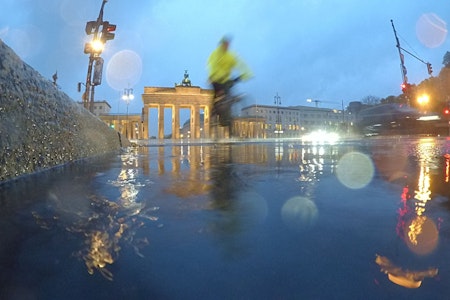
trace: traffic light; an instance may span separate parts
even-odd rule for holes
[[[115,35],[114,31],[116,30],[116,25],[112,24],[111,25],[108,21],[104,21],[106,22],[103,22],[102,33],[101,37],[104,42],[108,41],[106,40],[110,40],[114,39]]]
[[[428,74],[431,76],[432,76],[432,72],[433,72],[431,63],[427,63]]]
[[[404,83],[401,84],[401,88],[403,93],[407,93],[409,89],[410,84],[409,86],[409,84],[404,82]]]
[[[90,43],[85,43],[84,49],[84,53],[87,54],[89,54],[93,52],[92,44]]]
[[[97,22],[95,21],[88,21],[86,24],[86,26],[85,31],[87,35],[89,35],[95,33],[96,30],[98,26],[97,27]]]
[[[407,95],[411,96],[414,91],[414,86],[408,83],[405,82],[401,84],[401,88],[403,93],[406,95]]]
[[[450,116],[450,108],[449,107],[445,107],[443,111],[444,115],[448,117]]]

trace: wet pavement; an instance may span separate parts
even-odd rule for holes
[[[128,149],[121,154],[77,163],[0,185],[0,299],[448,299],[450,291],[450,141],[444,138],[389,137],[346,141],[329,144],[302,143],[294,140],[223,143],[188,143],[142,146]]]

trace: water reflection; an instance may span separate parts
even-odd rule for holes
[[[425,255],[431,253],[436,247],[438,243],[439,235],[435,222],[426,215],[427,204],[432,198],[430,168],[436,168],[437,164],[436,159],[436,146],[433,140],[420,139],[416,152],[419,165],[419,172],[416,187],[414,191],[414,196],[408,199],[414,206],[411,216],[403,215],[404,230],[405,234],[403,237],[410,250],[419,255]]]
[[[386,257],[376,255],[375,261],[380,267],[382,272],[388,274],[389,280],[401,286],[408,288],[416,288],[420,287],[423,280],[428,277],[431,278],[436,276],[439,270],[435,268],[430,268],[426,270],[421,271],[417,271],[405,270],[395,265]]]
[[[339,152],[337,147],[333,145],[324,145],[307,143],[296,145],[298,144],[288,144],[288,162],[297,165],[299,173],[296,179],[298,183],[298,188],[293,196],[284,201],[280,211],[281,219],[287,228],[297,233],[308,231],[314,228],[319,218],[319,210],[315,202],[315,193],[322,176],[327,176],[335,173]]]
[[[447,155],[440,152],[442,147],[436,143],[436,139],[420,139],[408,156],[415,159],[417,173],[413,171],[411,162],[405,163],[406,159],[401,159],[399,164],[387,168],[381,163],[383,174],[389,179],[396,179],[403,178],[404,184],[400,197],[401,206],[398,211],[398,222],[396,227],[396,231],[398,235],[404,242],[408,249],[414,254],[423,257],[428,256],[435,251],[439,243],[439,227],[434,219],[428,214],[428,207],[432,201],[441,196],[437,194],[439,184],[439,176],[432,176],[433,173],[439,174],[440,159],[445,157],[446,161],[442,171],[443,175],[447,173]],[[410,271],[395,265],[386,257],[377,255],[375,262],[381,267],[381,271],[387,273],[390,281],[407,288],[416,288],[420,287],[423,279],[427,277],[435,277],[439,270],[435,267],[430,267],[424,271]],[[390,157],[406,157],[404,152],[405,148],[399,147],[400,153],[396,151],[390,153]],[[401,174],[401,176],[393,175],[391,174]],[[380,157],[377,157],[379,162],[381,162]],[[445,176],[443,182],[447,182]],[[434,186],[435,191],[431,190]]]
[[[141,298],[145,292],[161,291],[168,298],[181,298],[175,290],[186,292],[187,298],[193,298],[198,289],[214,287],[219,298],[231,298],[227,287],[239,287],[254,298],[263,298],[275,287],[276,291],[268,298],[289,298],[289,291],[295,290],[300,299],[333,298],[334,288],[317,290],[315,282],[343,286],[351,281],[355,285],[334,298],[351,298],[358,293],[367,293],[374,281],[378,284],[375,298],[382,298],[389,284],[394,287],[391,291],[407,293],[403,287],[421,289],[413,292],[427,293],[446,279],[448,268],[445,264],[447,242],[440,231],[448,230],[448,211],[441,210],[447,203],[442,195],[449,189],[447,178],[449,157],[434,150],[440,147],[425,139],[412,145],[371,139],[367,144],[331,145],[308,145],[283,142],[267,144],[260,143],[204,145],[177,145],[161,147],[142,147],[121,154],[108,169],[54,183],[50,188],[39,188],[45,195],[45,203],[33,206],[34,222],[46,230],[45,236],[53,235],[53,230],[63,231],[70,242],[65,247],[81,261],[74,261],[77,267],[82,266],[85,283],[112,287],[108,280],[117,280],[114,286],[124,294],[138,289],[144,291],[134,298]],[[30,261],[37,255],[19,253],[19,260]],[[345,168],[347,179],[340,181],[337,175],[339,168]],[[255,292],[255,284],[261,283],[267,286],[266,290]],[[54,240],[59,243],[61,235]]]
[[[187,200],[193,199],[187,203],[192,207],[214,211],[216,216],[210,223],[208,230],[215,235],[226,255],[232,257],[242,255],[245,242],[239,237],[255,227],[263,225],[269,215],[269,203],[266,195],[261,195],[258,188],[247,183],[252,182],[252,178],[267,173],[267,176],[274,176],[273,180],[280,183],[293,174],[298,174],[296,180],[299,184],[293,195],[282,202],[280,208],[281,219],[286,226],[295,231],[303,231],[311,229],[315,224],[318,218],[318,210],[313,197],[317,183],[325,172],[333,173],[338,155],[337,146],[303,145],[282,142],[278,142],[272,147],[260,143],[236,145],[232,144],[221,144],[210,147],[182,145],[172,147],[170,159],[171,163],[164,165],[159,161],[158,174],[170,174],[171,179],[168,187],[164,188],[165,192]],[[208,202],[200,201],[198,197],[203,195],[207,196]],[[160,154],[159,159],[163,159],[167,154]]]
[[[247,152],[249,148],[241,150],[230,145],[220,145],[220,146],[212,148],[209,157],[211,164],[210,174],[211,188],[209,196],[210,202],[210,209],[214,210],[219,216],[210,221],[209,228],[215,236],[217,241],[223,250],[224,255],[229,258],[236,258],[246,254],[246,248],[245,244],[249,243],[240,237],[255,226],[259,226],[264,222],[268,212],[267,202],[263,197],[256,192],[250,190],[245,178],[241,177],[236,171],[236,166],[242,160],[238,158],[241,156],[233,152],[244,151],[248,153],[261,153],[260,151],[254,151]],[[261,158],[253,155],[251,161],[260,161]],[[246,176],[254,176],[251,172]]]
[[[210,175],[207,171],[210,167],[211,162],[210,157],[205,154],[204,146],[197,146],[193,147],[189,146],[173,146],[171,152],[171,173],[171,185],[164,191],[170,194],[174,194],[182,198],[187,198],[207,194],[211,189],[210,179]],[[159,166],[165,168],[162,162],[164,158],[160,156],[159,159]],[[165,172],[167,170],[159,168],[160,174]]]
[[[137,255],[142,257],[140,250],[148,244],[147,237],[136,237],[138,230],[148,221],[158,221],[158,217],[153,214],[159,207],[147,207],[144,202],[139,201],[139,190],[150,183],[138,178],[138,155],[134,148],[129,151],[121,155],[121,167],[116,179],[107,181],[109,185],[116,187],[119,191],[119,197],[115,200],[93,193],[84,190],[82,185],[78,186],[68,182],[64,184],[60,183],[49,190],[47,201],[48,205],[47,210],[42,212],[34,211],[33,216],[37,224],[42,228],[49,229],[62,226],[66,231],[84,236],[84,243],[78,251],[74,254],[84,261],[89,274],[94,274],[95,269],[107,279],[113,281],[113,274],[107,267],[113,264],[118,257],[123,245],[131,246]],[[97,179],[106,175],[102,173],[96,173]]]

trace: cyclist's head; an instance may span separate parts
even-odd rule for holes
[[[220,45],[224,47],[226,48],[224,49],[228,49],[228,47],[231,41],[231,37],[227,35],[225,35],[225,37],[224,35],[220,41]]]

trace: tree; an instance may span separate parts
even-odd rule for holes
[[[381,100],[380,98],[375,96],[370,95],[365,97],[360,101],[364,104],[369,105],[375,105],[379,104]]]
[[[446,103],[450,100],[450,65],[449,67],[442,68],[439,74],[439,85],[438,87],[440,95],[442,101]]]
[[[443,64],[445,68],[450,68],[450,52],[448,51],[447,51],[444,56],[443,60]]]
[[[391,95],[385,98],[381,99],[381,103],[383,104],[392,103],[398,103],[399,101],[398,97]]]

